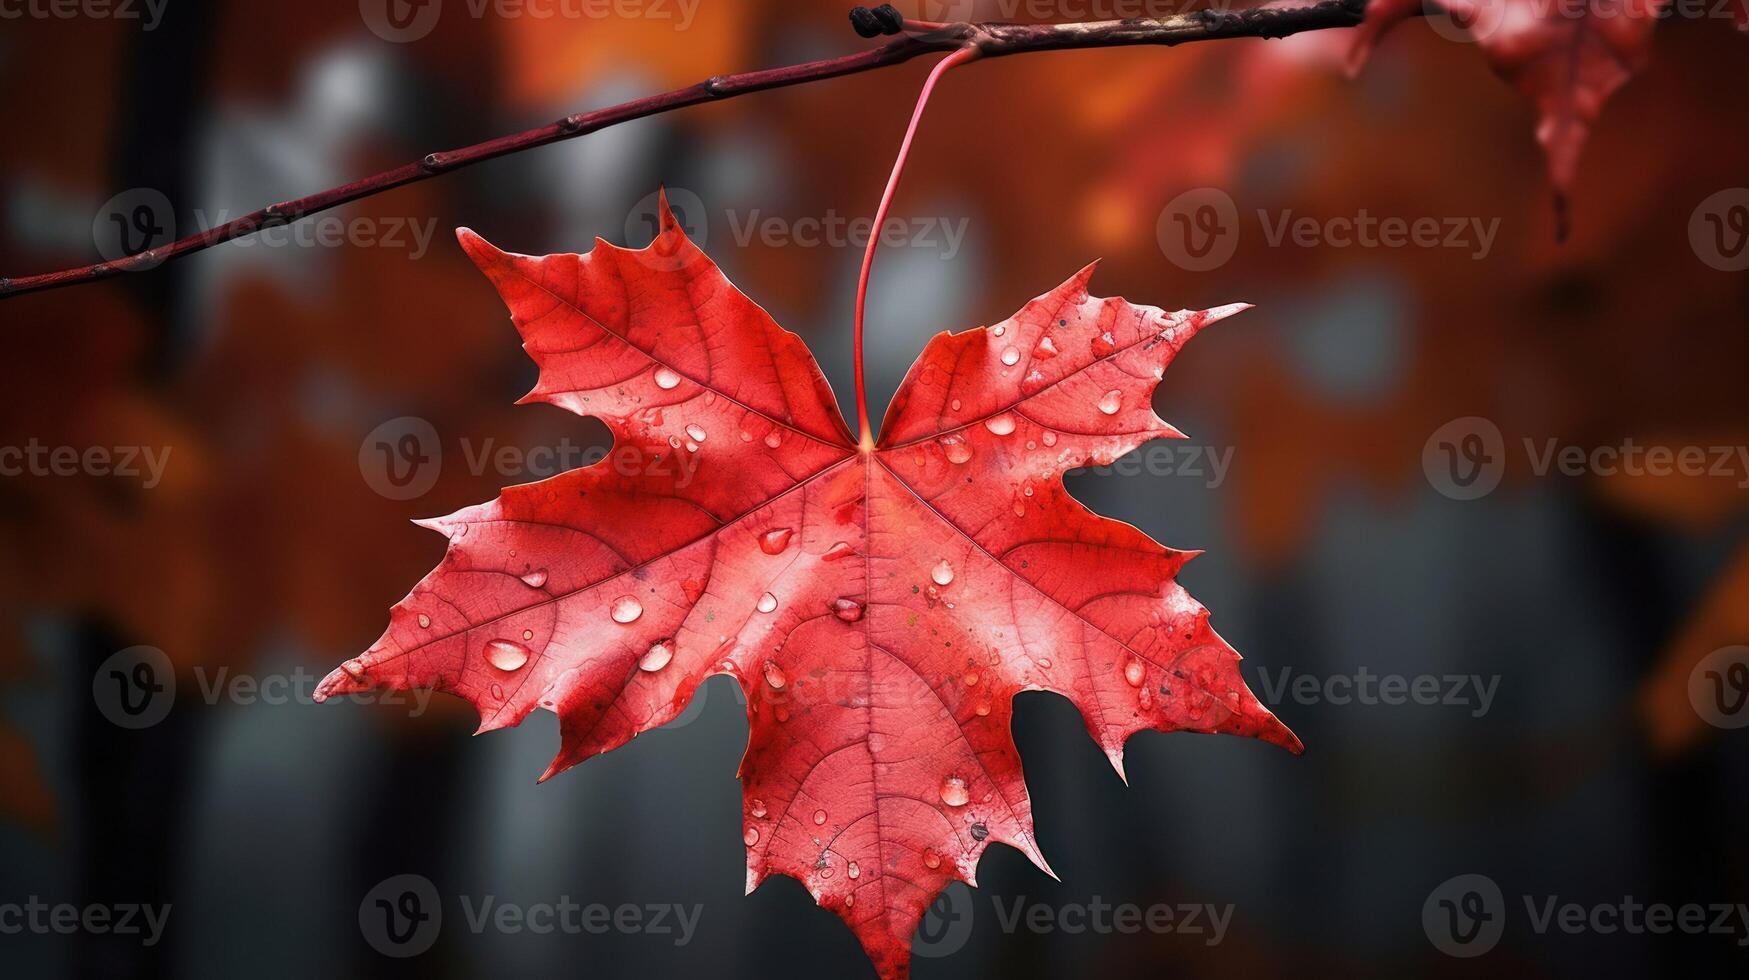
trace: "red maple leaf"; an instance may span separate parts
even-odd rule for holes
[[[1643,67],[1649,55],[1652,31],[1671,0],[1437,0],[1435,15],[1442,35],[1475,42],[1497,73],[1534,104],[1538,113],[1537,139],[1546,153],[1563,235],[1566,227],[1566,196],[1572,185],[1582,147],[1606,100]],[[1358,28],[1350,59],[1351,72],[1359,69],[1382,34],[1423,10],[1423,0],[1370,0],[1364,23]]]
[[[749,892],[770,872],[792,875],[851,926],[883,978],[908,974],[911,936],[932,899],[954,879],[970,881],[989,842],[1011,844],[1044,870],[1010,721],[1016,693],[1050,689],[1071,699],[1119,773],[1125,739],[1142,729],[1250,734],[1298,752],[1301,743],[1245,687],[1235,652],[1209,627],[1207,611],[1174,581],[1190,554],[1164,548],[1132,526],[1093,514],[1065,491],[1061,475],[1075,467],[1108,463],[1149,439],[1179,435],[1152,413],[1149,396],[1167,363],[1200,328],[1243,307],[1175,313],[1087,295],[1092,265],[997,326],[934,337],[897,392],[877,447],[857,445],[806,345],[738,291],[680,230],[663,201],[660,235],[641,251],[598,242],[592,253],[532,257],[503,253],[465,229],[460,242],[504,297],[541,375],[528,400],[603,418],[617,443],[603,462],[537,483],[507,488],[497,500],[426,523],[450,539],[444,561],[395,606],[382,639],[323,680],[319,697],[383,687],[447,689],[477,706],[482,732],[516,724],[539,706],[561,717],[562,746],[543,779],[676,718],[705,678],[727,673],[745,690],[751,734],[742,766]]]

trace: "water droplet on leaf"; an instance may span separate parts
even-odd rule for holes
[[[634,596],[624,595],[613,600],[610,609],[611,618],[617,623],[628,624],[637,620],[641,615],[643,611],[641,604]]]
[[[949,776],[943,780],[940,790],[941,798],[946,805],[953,807],[964,806],[969,800],[969,795],[965,781],[961,778],[956,776]]]
[[[760,535],[759,542],[761,550],[766,554],[771,555],[780,554],[787,549],[793,534],[793,530],[789,528],[778,528],[767,531]]]
[[[659,640],[651,645],[639,662],[640,669],[647,672],[656,672],[667,666],[673,657],[673,650],[668,640]]]
[[[495,639],[486,644],[485,655],[489,664],[499,670],[509,672],[517,670],[526,664],[530,655],[529,649],[523,645],[514,641],[505,639]]]

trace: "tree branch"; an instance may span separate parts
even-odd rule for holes
[[[858,53],[779,68],[720,75],[683,88],[560,119],[553,123],[453,150],[428,154],[421,160],[309,196],[275,204],[165,245],[121,259],[55,272],[0,281],[0,299],[94,281],[145,268],[351,202],[493,158],[594,132],[617,124],[702,103],[888,67],[928,53],[975,47],[986,58],[1041,51],[1140,45],[1174,45],[1187,42],[1249,37],[1276,38],[1313,30],[1355,26],[1364,18],[1365,0],[1318,0],[1308,3],[1284,3],[1231,12],[1203,11],[1165,17],[1068,24],[1025,25],[993,23],[930,24],[895,20],[903,33],[881,46]],[[852,17],[860,32],[869,21]]]

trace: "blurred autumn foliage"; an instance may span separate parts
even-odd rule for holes
[[[1265,571],[1295,559],[1337,488],[1359,486],[1381,506],[1403,506],[1424,488],[1419,461],[1427,435],[1452,416],[1486,414],[1514,439],[1749,441],[1747,280],[1709,268],[1692,253],[1686,229],[1697,202],[1749,173],[1749,139],[1738,96],[1749,87],[1749,49],[1727,21],[1673,17],[1625,41],[1644,68],[1629,84],[1599,67],[1562,109],[1521,99],[1476,52],[1412,20],[1393,27],[1350,81],[1351,32],[1146,49],[1057,53],[1002,59],[958,71],[937,96],[897,205],[946,200],[973,216],[988,256],[969,305],[993,317],[1101,253],[1100,292],[1191,309],[1241,299],[1260,304],[1256,321],[1212,337],[1166,394],[1218,428],[1243,457],[1226,492],[1246,564]],[[163,308],[136,281],[112,282],[7,302],[0,442],[172,446],[165,482],[150,491],[101,478],[0,481],[4,626],[0,679],[15,694],[34,683],[21,642],[27,619],[44,611],[91,616],[169,653],[178,666],[245,663],[267,643],[292,638],[315,664],[355,651],[380,630],[388,604],[440,553],[440,541],[403,523],[490,497],[503,479],[450,466],[425,498],[403,504],[378,497],[358,474],[359,440],[384,418],[417,413],[448,434],[550,434],[553,418],[508,407],[527,370],[508,348],[503,312],[448,238],[454,224],[488,222],[537,238],[558,226],[519,185],[540,152],[354,204],[345,215],[435,217],[440,231],[427,255],[355,247],[297,259],[301,277],[278,275],[270,259],[202,277],[219,250],[143,276],[202,285],[201,300]],[[705,4],[690,31],[646,19],[565,25],[534,19],[445,20],[427,40],[392,51],[395,77],[413,94],[330,163],[352,176],[417,156],[434,133],[464,143],[626,94],[853,48],[841,3]],[[0,246],[5,270],[32,271],[91,259],[86,240],[40,235],[17,201],[68,201],[75,232],[115,186],[115,162],[142,148],[112,145],[132,34],[117,22],[31,25],[31,43],[7,43],[0,80],[31,95],[0,105],[7,132],[40,134],[0,150],[13,209]],[[660,180],[684,182],[749,141],[781,164],[779,212],[862,214],[872,209],[922,63],[668,115],[655,165],[633,195],[595,203],[617,217]],[[1221,269],[1190,275],[1162,260],[1155,219],[1177,193],[1223,187],[1245,212],[1269,209],[1322,219],[1359,213],[1500,218],[1499,240],[1483,259],[1439,249],[1274,248],[1251,234]],[[200,109],[214,124],[289,115],[315,53],[370,42],[350,6],[234,5],[214,25]],[[1657,746],[1692,745],[1705,730],[1685,705],[1688,666],[1723,643],[1749,641],[1749,551],[1739,556],[1670,637],[1638,706]],[[837,252],[751,243],[729,263],[743,290],[824,325],[809,342],[849,329]],[[1587,481],[1581,493],[1644,524],[1684,536],[1740,533],[1744,491],[1726,482],[1676,479]],[[1393,323],[1377,382],[1332,386],[1319,366],[1328,346],[1354,343],[1345,325],[1381,315]],[[22,736],[0,729],[5,805],[19,820],[46,827],[54,811]],[[1572,235],[1558,244],[1538,126],[1560,191],[1571,197]],[[1480,47],[1520,90],[1550,84],[1516,54]],[[1550,144],[1550,112],[1577,118]],[[1520,492],[1531,474],[1511,469],[1504,493]],[[236,212],[266,200],[213,201]],[[279,198],[318,190],[292,182]],[[574,173],[586,196],[596,173]]]

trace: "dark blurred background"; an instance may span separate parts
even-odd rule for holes
[[[1000,847],[982,862],[979,891],[950,890],[918,939],[917,977],[1560,976],[1741,975],[1749,961],[1749,706],[1749,279],[1738,260],[1749,215],[1749,43],[1714,16],[1660,24],[1648,68],[1609,104],[1580,164],[1570,240],[1559,243],[1532,110],[1467,46],[1412,22],[1391,35],[1356,80],[1342,74],[1343,36],[1034,55],[971,65],[946,78],[921,129],[869,299],[871,401],[883,404],[929,334],[996,321],[1101,255],[1093,291],[1169,308],[1257,304],[1194,342],[1166,376],[1155,404],[1190,440],[1144,448],[1135,468],[1073,476],[1080,498],[1176,547],[1207,550],[1182,578],[1246,660],[1252,686],[1308,744],[1302,759],[1249,740],[1146,734],[1131,742],[1124,788],[1063,699],[1026,694],[1014,723],[1054,883]],[[861,242],[847,222],[871,215],[926,62],[667,114],[382,194],[257,241],[232,243],[139,275],[0,303],[1,462],[0,749],[0,972],[8,976],[873,976],[848,930],[783,877],[744,897],[736,765],[747,731],[731,686],[715,680],[679,722],[537,788],[558,736],[550,714],[477,740],[460,701],[313,705],[314,680],[378,636],[390,605],[441,556],[441,538],[410,524],[596,457],[606,430],[546,406],[512,407],[534,378],[498,299],[453,243],[457,225],[529,254],[647,241],[657,184],[731,279],[813,347],[842,401],[850,397],[850,315]],[[113,256],[420,156],[709,76],[857,49],[838,1],[682,0],[473,9],[457,0],[401,30],[378,1],[8,4],[0,38],[0,274],[23,275]],[[634,911],[606,931],[539,934],[468,922],[486,899],[525,910],[562,902]],[[1229,204],[1224,262],[1188,260],[1177,217]],[[1367,246],[1339,233],[1379,218],[1437,221],[1441,245]],[[978,2],[954,14],[1005,19],[1086,19],[1102,6]],[[375,902],[422,895],[431,928],[391,935]],[[152,936],[114,928],[134,903],[170,912]],[[1704,472],[1661,472],[1649,449],[1700,451]],[[1117,907],[1157,925],[1118,931]],[[1271,239],[1304,217],[1308,236]]]

